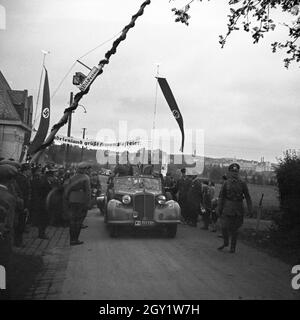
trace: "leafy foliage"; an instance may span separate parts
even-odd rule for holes
[[[230,5],[230,12],[228,16],[227,32],[225,36],[221,35],[219,37],[219,42],[222,48],[223,48],[226,43],[227,39],[233,31],[240,30],[241,26],[245,32],[251,32],[253,40],[253,43],[258,43],[260,39],[264,37],[265,33],[275,30],[277,25],[272,18],[272,14],[276,8],[295,17],[295,20],[289,24],[286,23],[283,25],[289,29],[288,39],[284,42],[277,42],[272,43],[272,51],[275,53],[279,49],[286,50],[286,56],[284,60],[285,67],[288,68],[291,62],[300,63],[300,45],[295,44],[300,36],[300,0],[228,0],[228,4]],[[191,17],[188,13],[191,7],[191,3],[197,0],[192,0],[182,9],[173,8],[172,10],[176,16],[175,21],[189,25],[189,21]],[[168,0],[170,2],[176,0]],[[199,0],[198,1],[203,2],[203,0]]]
[[[286,152],[283,159],[282,158],[276,171],[278,184],[280,205],[281,205],[282,214],[277,217],[275,221],[277,228],[276,232],[272,235],[277,237],[279,241],[283,241],[290,246],[300,246],[300,175],[300,158],[293,152]]]

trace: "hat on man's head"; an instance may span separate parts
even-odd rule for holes
[[[182,168],[181,171],[181,173],[186,173],[186,168]]]
[[[14,167],[18,169],[22,166],[21,165],[19,162],[11,160],[1,160],[0,163],[0,165],[9,165]]]
[[[85,162],[81,162],[80,164],[79,162],[78,169],[86,169],[91,168],[91,165],[89,163]]]
[[[229,171],[234,172],[238,172],[240,169],[240,165],[237,163],[233,163],[229,165],[228,170]]]
[[[14,177],[18,174],[18,169],[17,171],[16,167],[6,164],[2,164],[4,165],[0,165],[0,181],[12,179]]]

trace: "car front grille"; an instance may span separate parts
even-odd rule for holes
[[[139,219],[144,220],[152,220],[153,218],[154,211],[155,207],[155,199],[154,195],[150,194],[138,194],[140,195],[135,195],[134,200],[134,210],[138,212],[139,214]]]

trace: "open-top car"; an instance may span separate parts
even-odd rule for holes
[[[122,177],[115,177],[112,182],[107,191],[105,200],[105,208],[104,219],[107,224],[111,237],[117,236],[120,229],[125,226],[135,228],[146,228],[159,227],[165,230],[167,237],[176,237],[177,226],[180,221],[180,205],[175,201],[170,199],[170,196],[164,192],[160,178],[149,176],[124,176]]]

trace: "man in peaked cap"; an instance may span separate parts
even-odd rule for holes
[[[225,180],[222,186],[219,197],[219,214],[221,218],[222,227],[222,231],[224,242],[222,246],[217,249],[222,250],[229,245],[229,239],[231,236],[231,241],[230,252],[233,253],[235,252],[238,234],[238,230],[243,223],[244,210],[243,205],[243,199],[245,198],[247,203],[247,207],[250,214],[252,211],[252,203],[251,198],[249,194],[248,188],[246,183],[240,179],[239,174],[240,166],[236,163],[232,163],[228,168],[228,175],[227,180]]]
[[[188,202],[188,192],[191,184],[191,180],[186,176],[186,169],[182,167],[181,172],[181,177],[178,181],[177,183],[178,197],[178,202],[180,206],[181,210],[181,214],[183,221],[183,223],[188,223],[189,218],[188,213],[189,209]]]
[[[20,163],[16,161],[11,159],[7,160],[3,159],[5,160],[1,160],[0,163],[0,165],[4,165],[4,164],[12,166],[18,169],[22,168],[21,167],[21,164]]]
[[[239,172],[240,168],[239,164],[237,163],[233,163],[229,165],[228,170],[230,172]]]
[[[6,182],[13,178],[17,175],[18,171],[16,167],[6,163],[0,162],[0,181],[4,181]]]
[[[78,169],[81,170],[86,170],[91,168],[91,165],[87,162],[80,162],[78,165]]]
[[[85,218],[88,210],[91,206],[91,188],[90,184],[89,171],[91,167],[88,163],[83,162],[78,165],[78,169],[76,174],[70,178],[68,183],[65,185],[64,196],[69,213],[70,217],[70,245],[79,245],[83,243],[82,241],[79,241],[79,237],[83,221]]]

